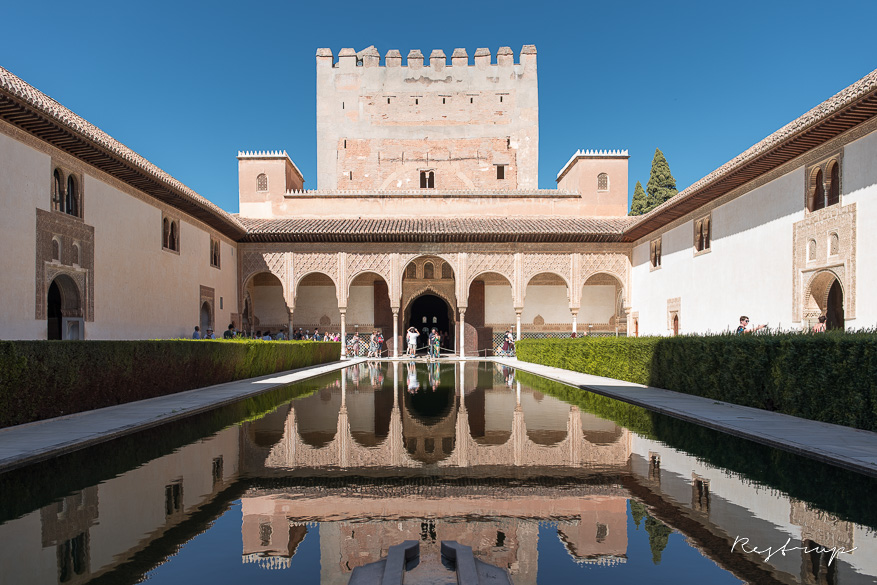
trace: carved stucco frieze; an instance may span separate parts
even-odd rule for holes
[[[467,290],[472,281],[480,275],[489,272],[497,273],[507,278],[514,287],[514,254],[509,253],[505,254],[495,254],[469,253],[467,260]]]
[[[267,252],[255,250],[241,251],[241,277],[240,281],[241,291],[240,298],[244,300],[247,290],[247,286],[252,276],[260,273],[267,272],[277,277],[280,281],[284,291],[284,297],[289,299],[289,263],[286,252]]]
[[[845,319],[854,319],[856,314],[856,204],[845,205],[835,205],[810,213],[802,220],[793,224],[793,318],[795,322],[807,321],[813,323],[824,310],[827,288],[835,278],[840,283],[843,293]]]

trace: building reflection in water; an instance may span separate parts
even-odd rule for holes
[[[191,515],[236,485],[241,493],[242,563],[267,569],[289,569],[306,541],[318,532],[321,583],[345,584],[353,568],[382,558],[390,546],[407,539],[419,540],[425,557],[438,555],[438,542],[448,538],[472,547],[481,560],[509,569],[516,584],[536,583],[539,565],[540,525],[550,522],[556,539],[575,563],[613,566],[628,561],[628,505],[638,526],[644,520],[656,564],[672,529],[682,533],[689,544],[743,581],[763,583],[872,583],[877,572],[875,555],[843,555],[830,564],[828,555],[818,553],[777,555],[770,559],[730,551],[735,535],[744,535],[760,546],[778,546],[785,542],[877,550],[874,530],[836,517],[775,490],[762,488],[729,472],[518,383],[511,370],[488,362],[416,367],[362,363],[347,369],[333,382],[258,419],[224,430],[0,526],[0,583],[83,583],[129,564],[155,567],[168,559],[151,557],[150,544],[175,529],[189,538],[207,528]]]

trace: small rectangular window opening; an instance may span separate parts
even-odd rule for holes
[[[342,101],[342,110],[346,109],[345,108],[345,102]]]
[[[344,149],[348,148],[347,147],[347,141],[345,138],[343,145]]]
[[[446,102],[446,98],[442,98],[442,103],[445,104]]]
[[[349,171],[349,180],[353,180],[353,172],[351,171]]]
[[[390,98],[388,96],[387,101],[387,103],[390,104],[391,102]]]
[[[504,102],[503,101],[503,96],[501,95],[500,94],[499,99],[500,103]]]
[[[505,165],[497,165],[496,169],[497,171],[497,180],[501,180],[505,179]]]
[[[220,297],[220,310],[224,309],[223,308],[223,297]]]
[[[474,98],[470,97],[470,104],[474,103]]]
[[[419,105],[419,99],[416,98],[415,101],[415,105]]]

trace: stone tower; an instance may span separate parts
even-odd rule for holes
[[[405,67],[399,50],[389,50],[382,67],[378,51],[373,46],[359,52],[341,48],[336,62],[330,49],[317,50],[317,143],[318,189],[366,190],[455,189],[536,189],[538,185],[538,106],[536,50],[534,45],[524,45],[518,64],[510,47],[499,48],[495,64],[488,49],[477,49],[472,66],[465,49],[454,49],[449,65],[442,50],[433,50],[426,65],[420,50],[409,51]]]

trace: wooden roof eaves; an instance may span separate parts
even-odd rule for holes
[[[178,192],[159,177],[155,177],[72,128],[66,127],[63,122],[52,118],[19,97],[5,92],[0,92],[0,118],[43,141],[113,176],[150,196],[192,216],[234,240],[246,236],[246,230],[231,216],[227,219]],[[9,115],[10,108],[18,113]]]
[[[765,152],[722,175],[688,193],[683,192],[643,216],[640,220],[623,230],[624,241],[633,243],[677,219],[782,165],[795,159],[813,148],[834,138],[877,116],[877,90],[872,90],[823,119],[792,134]]]

